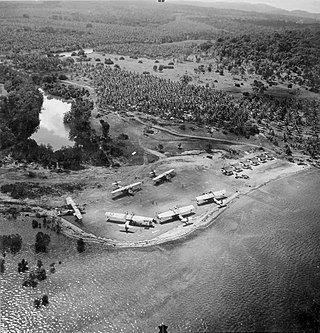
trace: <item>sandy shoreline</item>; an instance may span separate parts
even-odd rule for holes
[[[264,174],[260,179],[259,183],[254,186],[244,187],[231,195],[225,200],[224,199],[225,206],[220,208],[219,206],[215,205],[210,207],[207,211],[194,218],[192,224],[186,226],[180,225],[153,238],[144,240],[134,241],[125,241],[102,237],[97,236],[91,233],[86,232],[72,223],[64,219],[61,219],[62,225],[63,226],[62,233],[68,237],[75,238],[83,238],[86,242],[103,244],[115,248],[138,248],[158,245],[161,244],[183,239],[197,230],[203,229],[213,224],[220,215],[236,200],[274,181],[288,177],[298,173],[310,170],[311,166],[299,166],[295,164],[284,167],[279,167],[275,169],[269,170],[268,174]]]

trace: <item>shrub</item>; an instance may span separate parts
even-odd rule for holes
[[[80,254],[81,253],[85,251],[85,244],[83,239],[81,238],[77,240],[77,250]]]
[[[36,236],[35,249],[36,253],[43,252],[47,252],[50,241],[50,236],[41,232],[38,232]]]

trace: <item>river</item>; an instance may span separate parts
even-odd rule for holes
[[[40,115],[40,126],[38,130],[30,137],[33,139],[39,144],[50,144],[53,148],[55,150],[59,149],[63,146],[73,146],[73,142],[69,138],[69,133],[67,127],[64,125],[63,120],[64,113],[70,111],[71,107],[71,104],[65,102],[60,99],[54,98],[50,98],[46,95],[42,89],[38,89],[43,93],[44,98],[42,108]]]
[[[239,199],[208,228],[197,232],[187,239],[165,245],[144,249],[108,250],[98,245],[88,245],[85,253],[77,254],[75,241],[53,234],[49,254],[34,255],[31,246],[36,231],[20,220],[0,224],[0,232],[20,232],[24,239],[24,250],[15,256],[8,255],[6,259],[6,271],[1,278],[1,295],[2,332],[131,332],[148,333],[159,332],[158,326],[163,322],[167,325],[169,333],[189,332],[302,331],[318,315],[312,306],[315,302],[320,303],[320,201],[319,197],[320,179],[320,170],[312,170],[273,182]],[[57,271],[33,290],[21,286],[22,276],[17,273],[17,261],[23,257],[33,262],[40,257],[47,268],[51,262],[61,260],[61,265],[57,265]],[[33,299],[44,294],[49,294],[49,306],[37,310],[33,308]]]

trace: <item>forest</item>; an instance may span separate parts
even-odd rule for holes
[[[95,107],[89,90],[63,82],[81,74],[92,82],[98,100],[95,106],[103,109],[111,106],[116,110],[127,109],[159,116],[164,119],[191,122],[205,126],[209,125],[247,138],[261,132],[275,145],[300,149],[307,154],[314,157],[319,153],[319,113],[319,99],[301,99],[299,95],[273,96],[268,93],[268,88],[281,83],[318,94],[320,87],[320,17],[308,15],[302,18],[284,11],[280,15],[258,12],[249,12],[234,9],[210,8],[169,3],[129,2],[76,2],[55,2],[22,2],[17,6],[10,2],[0,2],[1,33],[0,78],[8,95],[0,98],[0,144],[2,149],[10,149],[14,157],[21,160],[40,162],[48,166],[58,163],[66,168],[78,169],[85,162],[97,165],[112,165],[113,158],[122,156],[125,142],[109,136],[109,124],[101,122],[103,135],[99,136],[91,129],[90,120]],[[106,52],[126,55],[133,59],[143,56],[154,59],[158,57],[186,59],[189,54],[196,54],[199,59],[211,60],[217,65],[195,69],[200,73],[217,71],[222,77],[225,71],[244,77],[254,75],[258,78],[252,83],[252,94],[246,93],[237,97],[210,87],[193,85],[186,74],[177,82],[158,77],[130,72],[107,63],[92,63],[81,49],[89,47],[102,54]],[[73,101],[71,111],[65,115],[65,122],[70,128],[70,136],[75,142],[75,146],[54,152],[50,146],[39,145],[29,138],[39,125],[39,114],[43,99],[39,87],[49,94]],[[77,51],[76,57],[61,57],[57,54],[63,51]]]

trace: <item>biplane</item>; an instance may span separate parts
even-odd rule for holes
[[[195,209],[193,205],[188,205],[190,206],[178,207],[174,207],[165,212],[158,214],[157,217],[160,222],[164,222],[166,221],[178,219],[186,225],[190,224],[190,222],[192,218],[188,216],[194,213],[194,209]]]
[[[112,193],[112,195],[117,195],[122,193],[125,194],[130,195],[134,195],[134,192],[140,189],[141,189],[142,182],[138,182],[124,186],[120,186],[120,181],[117,181],[111,185],[114,185],[118,187],[110,193]]]
[[[80,221],[82,221],[82,215],[78,206],[71,197],[67,197],[66,199],[66,203],[67,205],[72,207],[73,213],[74,216]],[[66,213],[65,215],[67,215]]]
[[[166,181],[171,179],[175,174],[174,169],[171,169],[167,171],[160,174],[161,175],[156,176],[156,174],[154,170],[151,172],[151,174],[154,178],[152,179],[154,182],[156,184],[162,181]]]
[[[213,192],[211,191],[204,193],[196,198],[197,204],[199,205],[208,203],[213,202],[217,203],[219,206],[223,206],[223,201],[222,199],[226,198],[226,191],[224,190],[220,190],[222,191]]]
[[[106,221],[118,222],[122,224],[124,224],[125,231],[128,232],[129,228],[129,226],[146,227],[146,228],[153,227],[153,223],[155,222],[154,218],[147,217],[136,215],[133,212],[129,213],[128,212],[124,213],[120,213],[106,212],[105,215],[106,217]]]

